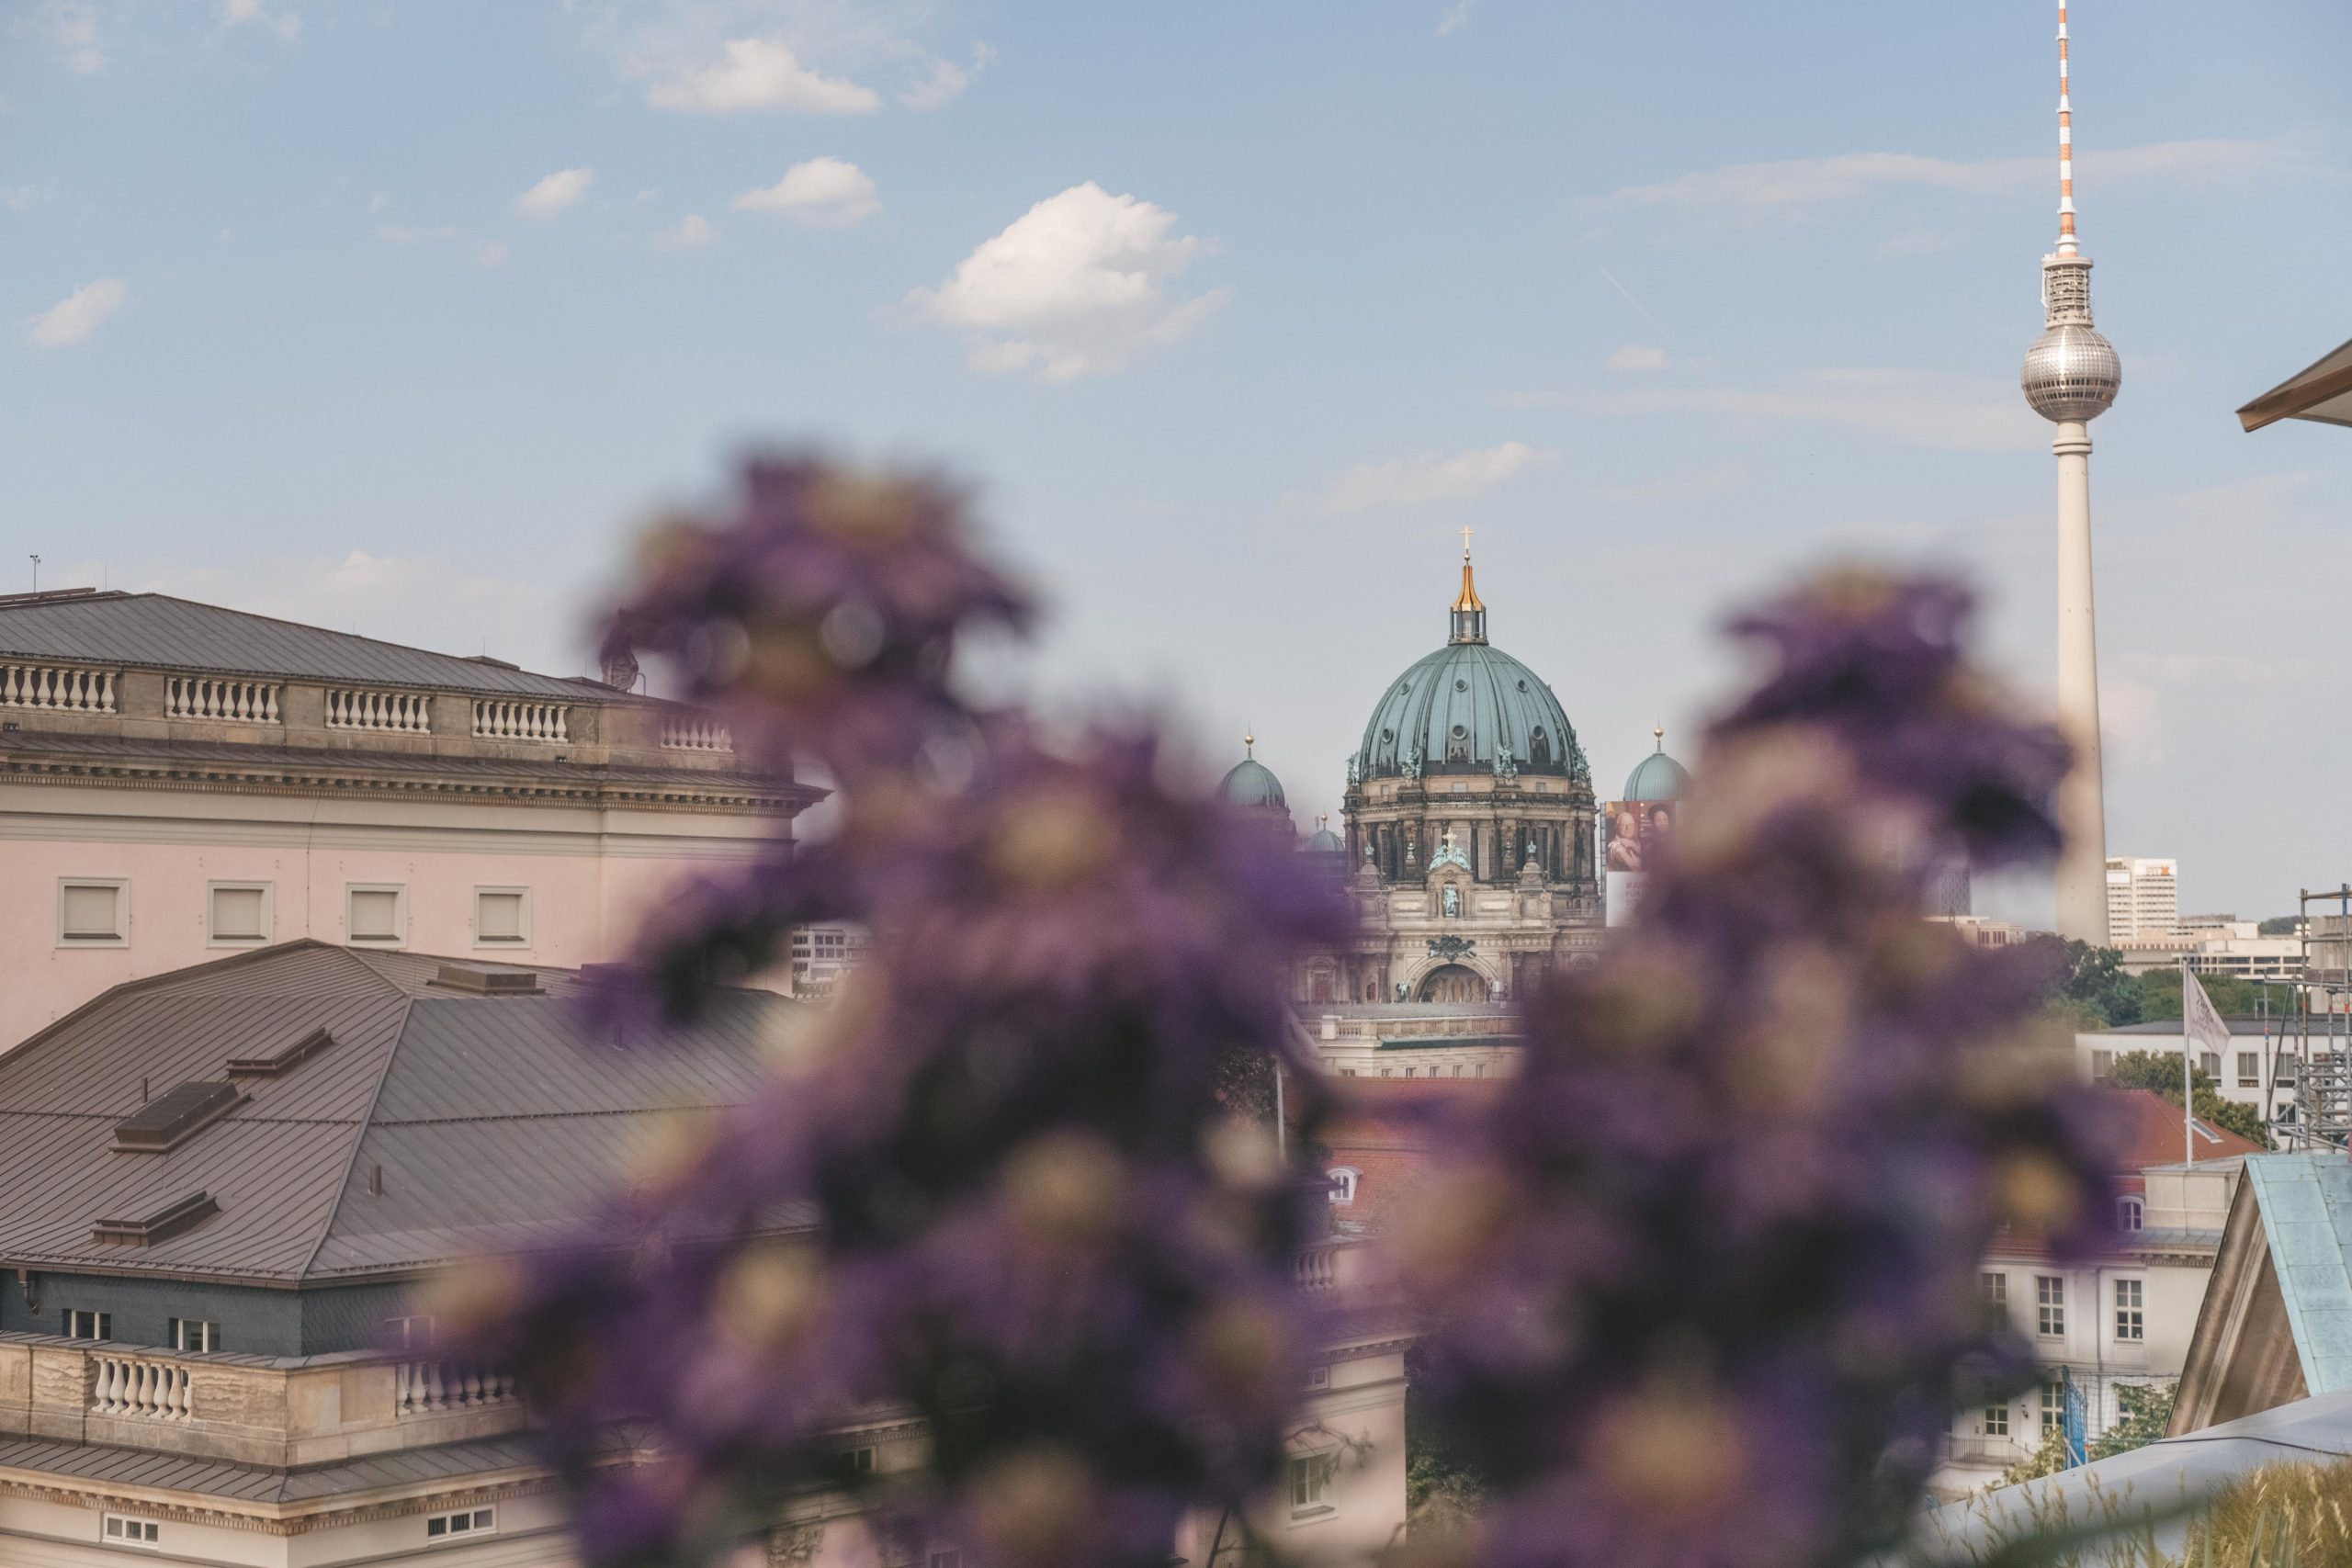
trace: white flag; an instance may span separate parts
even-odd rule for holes
[[[2184,1049],[2194,1048],[2213,1054],[2218,1061],[2223,1060],[2231,1046],[2231,1032],[2194,974],[2183,971]]]
[[[2231,1032],[2197,978],[2184,966],[2182,973],[2183,987],[2184,1095],[2184,1160],[2191,1164],[2196,1160],[2190,1088],[2191,1049],[2212,1053],[2218,1077],[2231,1047]]]

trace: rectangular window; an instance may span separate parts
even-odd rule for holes
[[[128,882],[119,879],[60,879],[58,900],[58,946],[123,946],[128,944]]]
[[[861,1447],[851,1451],[850,1457],[853,1470],[860,1474],[872,1472],[875,1468],[875,1450],[871,1447]]]
[[[105,1515],[103,1525],[103,1540],[109,1545],[160,1551],[160,1529],[156,1521],[115,1515]]]
[[[2007,1404],[1986,1406],[1983,1413],[1983,1432],[1986,1437],[2005,1438],[2009,1435],[2010,1410]]]
[[[2144,1300],[2143,1282],[2138,1280],[2123,1279],[2116,1281],[2115,1300],[2116,1318],[2115,1337],[2120,1341],[2143,1341],[2144,1337],[2143,1307]]]
[[[2094,1049],[2091,1054],[2091,1075],[2094,1082],[2106,1082],[2111,1077],[2113,1053],[2110,1049]]]
[[[2219,1079],[2221,1068],[2221,1058],[2218,1053],[2206,1052],[2199,1055],[2199,1068],[2208,1078]]]
[[[478,945],[522,946],[529,942],[529,889],[514,887],[483,887],[475,889],[475,939]]]
[[[1980,1274],[1980,1296],[1983,1302],[1989,1306],[2006,1309],[2007,1303],[2007,1277],[2005,1273],[1989,1271]]]
[[[381,1337],[386,1348],[394,1350],[424,1350],[433,1348],[436,1338],[435,1319],[429,1315],[413,1315],[386,1319]]]
[[[262,945],[268,942],[272,933],[271,886],[267,884],[211,883],[208,886],[208,942],[212,946]]]
[[[2260,1088],[2260,1055],[2256,1052],[2239,1052],[2235,1054],[2236,1063],[2236,1087],[2256,1089]]]
[[[459,1537],[467,1538],[493,1533],[496,1528],[494,1508],[482,1507],[428,1517],[425,1522],[427,1539],[433,1540]]]
[[[2063,1337],[2065,1333],[2064,1278],[2041,1276],[2037,1278],[2037,1334],[2045,1337]]]
[[[110,1313],[65,1308],[62,1313],[62,1335],[67,1338],[104,1341],[112,1339]]]
[[[2056,1379],[2042,1382],[2040,1392],[2040,1430],[2045,1438],[2063,1427],[2064,1413],[2064,1384]]]
[[[354,886],[347,888],[347,936],[350,942],[396,946],[405,941],[405,889],[398,886]]]
[[[1287,1467],[1291,1516],[1295,1518],[1324,1515],[1333,1511],[1329,1496],[1331,1480],[1336,1467],[1336,1454],[1329,1452],[1291,1456]]]
[[[174,1318],[169,1320],[170,1342],[173,1348],[179,1351],[202,1353],[219,1351],[221,1348],[219,1324],[213,1322]]]

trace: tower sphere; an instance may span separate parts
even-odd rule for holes
[[[2048,326],[2029,349],[2022,367],[2021,386],[2027,400],[2035,412],[2052,423],[2086,422],[2106,412],[2114,402],[2121,386],[2120,356],[2107,339],[2086,323],[2067,322]]]

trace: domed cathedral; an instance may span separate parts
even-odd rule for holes
[[[1596,804],[1588,764],[1568,718],[1548,683],[1487,639],[1487,611],[1476,592],[1466,533],[1460,592],[1451,607],[1448,641],[1388,683],[1349,763],[1342,818],[1362,926],[1332,996],[1301,996],[1300,1000],[1480,1002],[1511,997],[1555,962],[1597,945],[1603,927],[1594,840]]]

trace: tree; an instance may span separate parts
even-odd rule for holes
[[[2045,1435],[2041,1443],[2032,1453],[2004,1470],[1996,1484],[2006,1486],[2057,1474],[2072,1467],[2064,1427],[2053,1427]]]
[[[2195,1115],[2215,1126],[2236,1134],[2267,1149],[2272,1145],[2268,1132],[2258,1111],[2253,1107],[2222,1099],[2213,1077],[2199,1069],[2191,1069],[2191,1107]],[[2182,1104],[2180,1064],[2170,1055],[2141,1050],[2124,1053],[2115,1058],[2106,1080],[2114,1088],[2152,1089],[2175,1105]]]
[[[2231,976],[2197,976],[2218,1011],[2228,1017],[2250,1017],[2264,1013],[2277,1020],[2293,1009],[2295,987],[2290,983],[2256,981]],[[2142,1020],[2149,1021],[2175,1019],[2183,1016],[2180,970],[2166,966],[2136,977],[2142,998]]]
[[[2177,1382],[2159,1384],[2125,1384],[2119,1387],[2120,1419],[2088,1445],[2087,1457],[2095,1461],[2143,1447],[2165,1438],[2177,1389]]]
[[[2260,921],[2257,930],[2261,937],[2290,937],[2296,934],[2300,920],[2295,916],[2280,916],[2266,919]]]
[[[2114,948],[2094,948],[2081,941],[2044,935],[2032,940],[2037,946],[2063,945],[2063,969],[2052,999],[2076,1013],[2091,1028],[2113,1028],[2143,1021],[2143,996],[2134,979],[2121,969],[2121,953]]]

